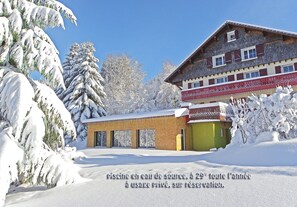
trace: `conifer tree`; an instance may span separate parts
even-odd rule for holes
[[[61,93],[60,97],[64,103],[66,107],[70,112],[76,129],[77,134],[77,138],[79,142],[83,141],[84,145],[86,140],[87,132],[86,126],[82,122],[83,120],[91,118],[96,118],[107,115],[106,114],[102,100],[106,95],[104,91],[102,86],[103,80],[98,70],[99,69],[97,63],[99,61],[94,55],[95,49],[92,43],[88,42],[79,45],[75,44],[71,47],[69,55],[67,57],[66,61],[63,65],[64,69],[63,75],[65,80],[66,90]]]
[[[70,170],[74,165],[65,162],[57,152],[59,147],[64,147],[64,134],[66,133],[70,136],[75,136],[75,129],[69,113],[51,88],[30,78],[29,74],[33,71],[38,71],[45,79],[49,86],[53,87],[57,86],[64,87],[64,82],[62,76],[62,67],[58,55],[58,51],[48,35],[43,30],[49,27],[64,27],[62,15],[75,23],[76,18],[70,10],[58,1],[52,0],[0,0],[0,187],[0,207],[4,204],[5,197],[11,182],[17,181],[38,184],[42,183],[51,186],[61,185],[74,182],[80,178],[76,170]]]

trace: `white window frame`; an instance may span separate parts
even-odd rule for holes
[[[235,31],[234,29],[233,31],[227,32],[227,41],[228,43],[236,40]]]
[[[282,68],[282,72],[284,73],[288,73],[296,71],[295,70],[294,65],[292,64],[288,64],[290,65],[283,65]],[[291,66],[292,67],[292,71],[285,71],[285,68]]]
[[[257,46],[253,46],[249,47],[241,49],[241,57],[242,61],[252,60],[257,58],[257,54],[256,47]],[[249,51],[251,50],[255,50],[255,54],[256,56],[254,57],[250,57],[249,54],[250,54]],[[245,58],[244,53],[246,50],[248,54],[248,58]]]
[[[220,77],[215,79],[215,83],[218,84],[220,84],[228,82],[228,80],[227,76],[223,77]],[[223,82],[218,82],[218,80],[223,80]]]
[[[191,84],[192,88],[196,88],[201,87],[200,84],[200,82],[192,82]],[[194,85],[197,84],[196,86]]]
[[[244,78],[247,79],[251,79],[255,78],[260,77],[260,72],[258,71],[250,71],[252,72],[248,72],[244,74]],[[254,75],[251,75],[255,73],[256,73],[259,75],[252,77]],[[250,77],[247,77],[248,76]]]
[[[219,55],[213,56],[212,59],[213,64],[213,68],[222,67],[220,66],[225,66],[226,65],[225,58],[225,54],[221,54]],[[217,63],[216,60],[218,58],[222,58],[222,64],[218,65],[215,63]]]

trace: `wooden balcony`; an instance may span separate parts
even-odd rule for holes
[[[231,96],[235,94],[249,92],[253,92],[261,90],[270,89],[274,88],[277,86],[297,85],[297,72],[291,72],[289,73],[285,73],[256,78],[257,79],[249,79],[237,81],[230,82],[222,84],[213,85],[196,88],[184,90],[182,92],[182,101],[186,102],[193,100],[213,97],[217,97],[225,95],[229,95]]]
[[[189,119],[190,121],[203,120],[216,120],[225,121],[228,119],[227,114],[227,107],[228,105],[224,103],[217,102],[215,103],[203,104],[199,104],[190,106],[189,111]]]

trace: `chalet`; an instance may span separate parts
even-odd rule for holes
[[[231,96],[235,98],[242,98],[246,97],[252,93],[257,94],[263,93],[270,94],[274,92],[276,86],[281,85],[292,85],[295,90],[297,86],[297,34],[290,32],[231,21],[226,21],[188,57],[181,63],[178,67],[165,81],[173,84],[182,89],[182,101],[194,103],[208,103],[220,101],[227,103]]]
[[[200,151],[214,148],[225,147],[230,141],[230,130],[231,124],[228,113],[228,104],[230,97],[237,98],[245,98],[250,95],[263,93],[268,94],[273,93],[276,87],[290,85],[296,90],[297,86],[297,34],[290,32],[231,21],[226,21],[191,54],[187,57],[165,81],[175,85],[182,90],[182,104],[181,109],[174,109],[150,113],[113,116],[91,119],[84,121],[88,126],[88,147],[100,146],[115,147],[121,146],[134,148],[145,147],[152,147],[158,149],[167,149],[196,150]],[[125,131],[125,135],[120,134]]]

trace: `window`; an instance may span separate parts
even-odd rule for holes
[[[257,47],[253,46],[251,47],[242,49],[241,52],[241,54],[242,60],[246,60],[253,59],[257,57],[256,48]]]
[[[138,140],[139,138],[138,143],[139,147],[150,148],[155,148],[155,138],[156,136],[155,129],[144,129],[142,130],[138,130]]]
[[[294,70],[293,65],[285,65],[287,66],[283,66],[283,72],[285,73],[289,72],[293,72]]]
[[[224,137],[224,132],[222,127],[220,131],[220,136],[223,137]]]
[[[116,130],[118,131],[113,131],[113,134],[111,138],[112,140],[112,146],[115,147],[132,147],[132,131],[130,130]]]
[[[200,83],[198,82],[194,82],[193,84],[192,82],[192,87],[195,88],[200,87]]]
[[[224,83],[228,81],[227,77],[223,77],[221,78],[217,78],[216,81],[217,84],[222,83]]]
[[[106,133],[107,135],[106,131],[95,131],[95,146],[106,146]]]
[[[213,56],[213,59],[214,67],[217,67],[225,65],[225,55],[223,54],[221,55]]]
[[[236,40],[235,29],[234,31],[228,32],[227,35],[227,40],[228,42],[232,42],[232,41]]]
[[[248,79],[252,78],[259,77],[259,75],[260,75],[258,71],[253,72],[245,73],[245,78]]]

